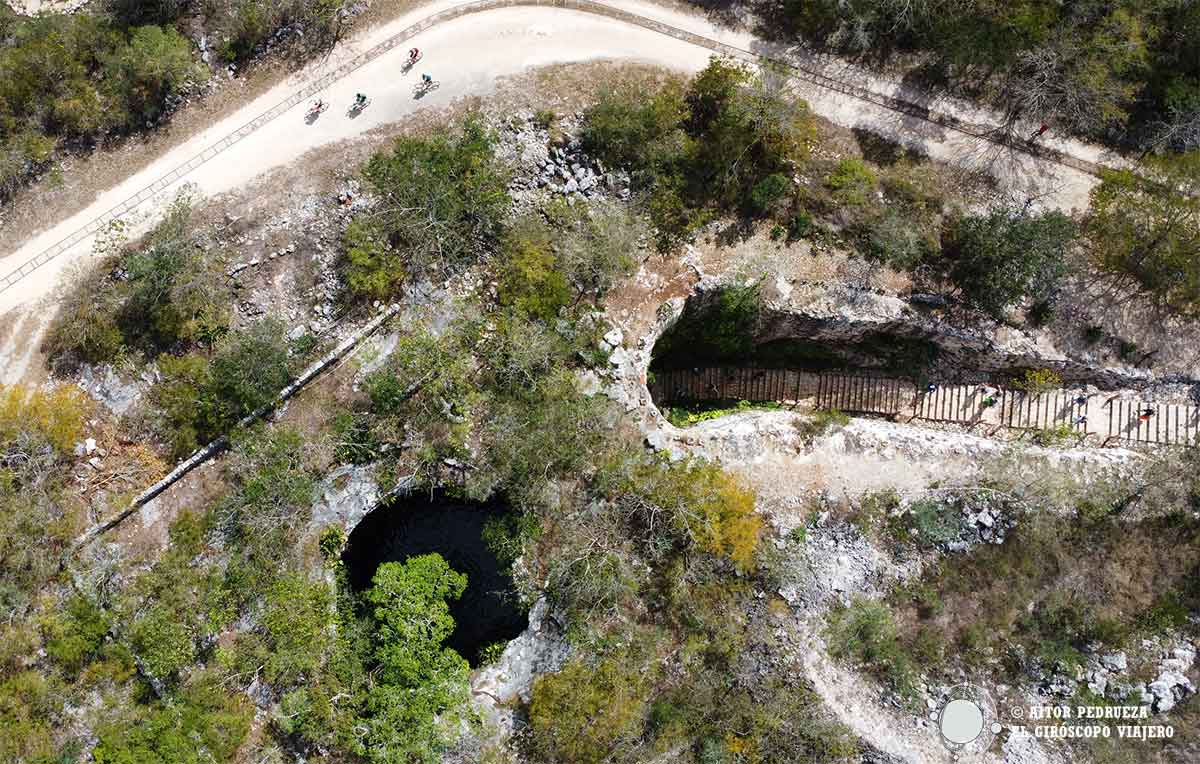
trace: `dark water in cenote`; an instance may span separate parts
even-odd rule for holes
[[[449,604],[456,628],[446,643],[475,666],[480,649],[495,642],[513,639],[526,627],[527,619],[517,604],[512,582],[482,538],[483,525],[489,518],[504,514],[507,510],[501,503],[458,502],[435,492],[432,499],[428,493],[396,499],[371,511],[352,532],[342,556],[352,589],[358,593],[368,588],[378,567],[385,562],[403,562],[407,557],[438,552],[454,570],[467,576],[467,588],[460,599]]]

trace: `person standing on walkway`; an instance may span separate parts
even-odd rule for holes
[[[1155,414],[1155,408],[1147,408],[1143,409],[1138,417],[1140,421],[1149,421],[1151,417]]]

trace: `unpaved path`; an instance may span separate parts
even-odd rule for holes
[[[752,52],[783,54],[745,32],[719,28],[703,17],[634,0],[604,0],[584,12],[546,5],[515,5],[459,16],[465,4],[437,0],[346,42],[326,58],[311,65],[97,197],[91,205],[22,242],[10,242],[10,252],[0,260],[0,276],[8,287],[0,291],[0,314],[21,313],[0,324],[11,328],[0,342],[0,382],[23,377],[54,309],[49,299],[67,266],[84,260],[90,252],[98,223],[118,209],[134,235],[148,227],[184,184],[191,184],[199,195],[208,196],[240,187],[256,176],[307,151],[398,121],[425,105],[443,105],[461,96],[490,94],[496,79],[542,65],[608,58],[641,61],[685,72],[701,69],[715,49],[749,58]],[[919,149],[936,159],[992,169],[1008,182],[1015,195],[1045,195],[1045,202],[1067,208],[1084,206],[1094,177],[1064,164],[997,147],[985,139],[911,115],[900,114],[887,106],[801,81],[795,88],[822,115],[847,126],[867,128]],[[410,42],[426,53],[414,72],[401,73],[406,40],[403,36],[392,50],[325,84],[358,57],[417,26]],[[333,105],[313,123],[305,120],[308,98],[295,102],[298,90],[328,84],[319,94]],[[900,85],[844,67],[837,75],[879,89],[884,96],[901,94]],[[344,114],[356,91],[371,95],[372,105],[355,119]],[[418,100],[411,91],[421,72],[429,72],[440,87]],[[939,109],[965,121],[979,116],[967,105],[938,102]],[[1096,149],[1064,143],[1055,147],[1089,161],[1098,157]],[[830,70],[829,61],[804,63]],[[614,12],[623,18],[610,18],[597,11]],[[653,27],[669,24],[671,33]]]

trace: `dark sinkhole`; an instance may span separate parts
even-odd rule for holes
[[[526,616],[520,607],[510,575],[483,539],[484,525],[491,518],[498,518],[511,511],[500,502],[479,503],[455,500],[440,493],[413,495],[392,500],[371,511],[352,532],[342,556],[351,588],[357,593],[369,588],[377,567],[386,562],[402,562],[412,556],[436,552],[444,558],[452,569],[467,576],[467,588],[460,599],[449,604],[456,628],[445,643],[475,666],[481,649],[492,643],[514,639],[526,627]]]

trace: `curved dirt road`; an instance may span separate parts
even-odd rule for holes
[[[88,207],[21,242],[10,242],[0,261],[0,309],[6,328],[0,343],[0,383],[24,377],[53,309],[52,296],[65,268],[89,256],[97,230],[117,215],[134,235],[148,228],[166,203],[187,183],[202,197],[229,191],[307,151],[401,119],[427,104],[442,105],[464,95],[487,95],[497,78],[543,65],[601,59],[637,60],[688,73],[702,68],[715,50],[752,60],[754,53],[783,54],[745,32],[720,28],[700,16],[673,11],[638,0],[607,0],[582,4],[580,11],[534,0],[491,0],[502,7],[436,0],[364,35],[348,40],[328,57],[311,65],[98,196]],[[913,146],[937,159],[992,171],[1016,195],[1040,195],[1045,203],[1065,208],[1083,207],[1094,179],[1083,170],[1005,149],[975,135],[839,91],[798,80],[795,89],[819,114],[848,127],[863,127]],[[800,61],[885,98],[902,92],[899,85],[834,62]],[[971,105],[939,102],[933,108],[967,124],[988,124],[990,114]],[[1096,148],[1063,141],[1054,148],[1088,163],[1103,159]],[[403,75],[400,68],[409,39],[425,53],[415,70]],[[344,114],[356,91],[371,95],[372,105],[354,120]],[[422,98],[414,98],[413,87],[422,72],[429,72],[440,86]],[[315,94],[331,102],[330,109],[310,124],[304,113]]]

